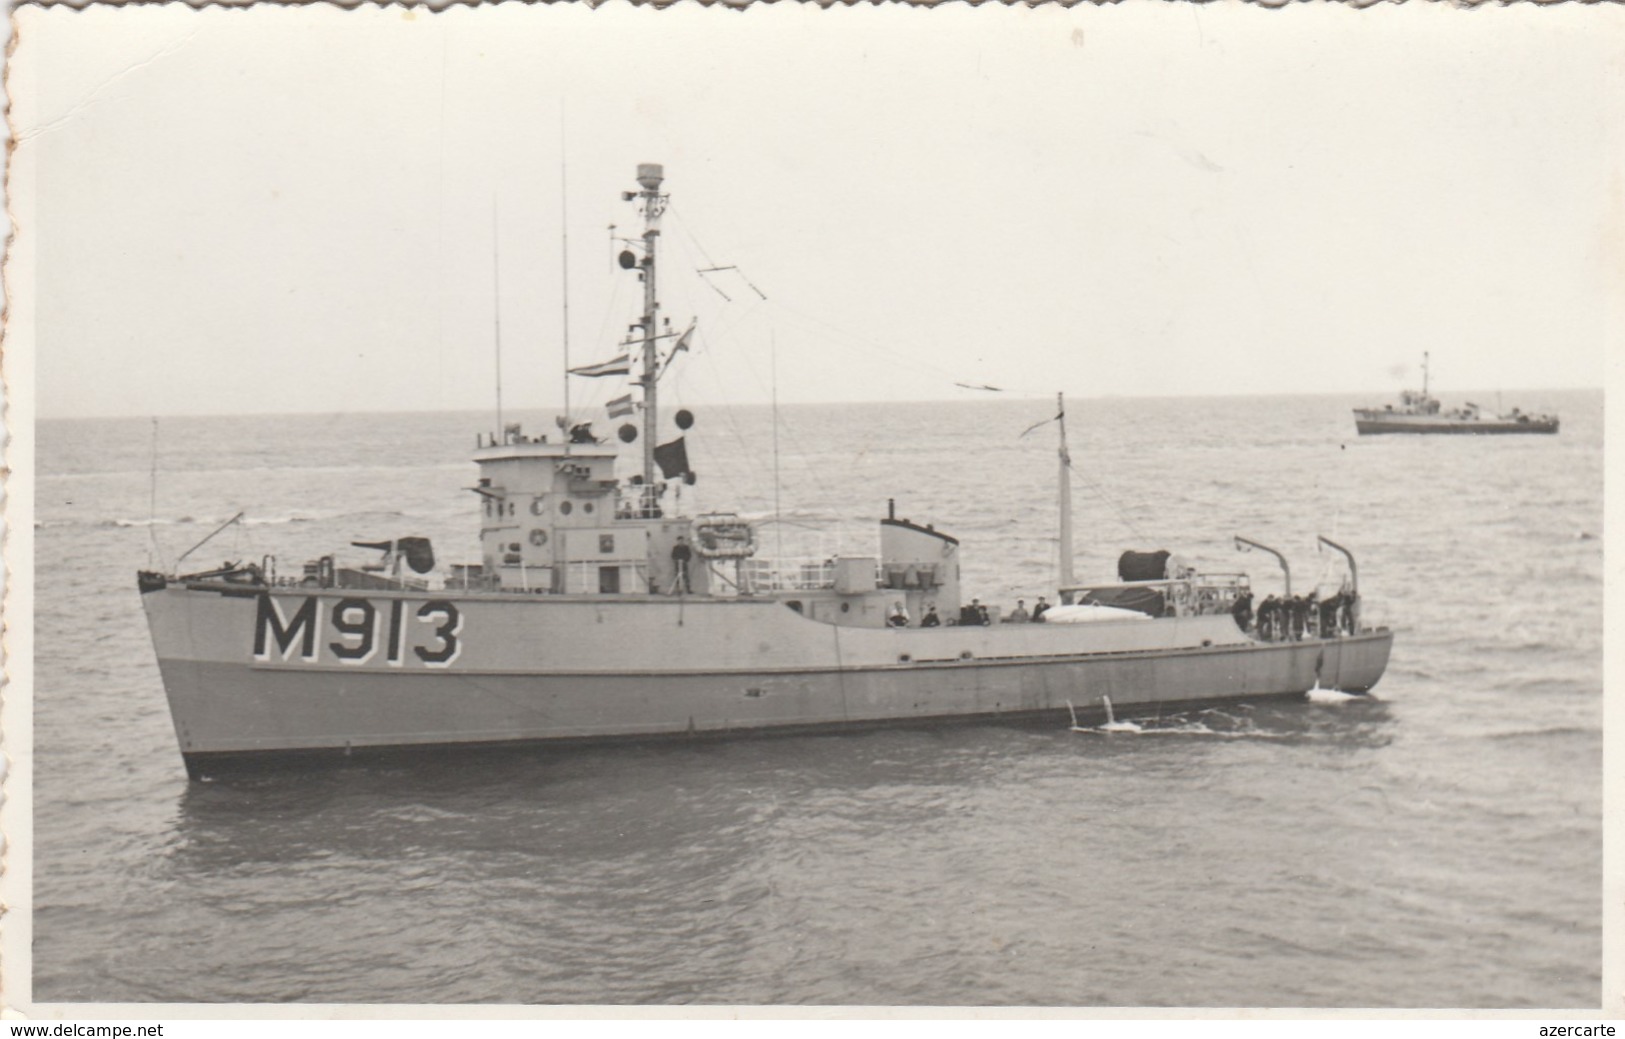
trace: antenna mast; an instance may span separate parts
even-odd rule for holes
[[[657,335],[659,306],[656,293],[656,245],[660,233],[659,222],[669,198],[659,190],[663,180],[663,167],[659,164],[639,164],[637,178],[642,190],[633,196],[642,200],[645,218],[643,271],[645,306],[642,321],[644,337],[642,374],[639,383],[643,390],[644,418],[644,456],[643,477],[647,495],[653,493],[655,468],[654,453],[658,413],[657,381],[658,375]]]
[[[506,443],[506,434],[503,428],[502,386],[500,316],[500,274],[498,248],[498,217],[496,197],[493,193],[492,221],[493,235],[493,300],[495,368],[495,390],[498,436]]]
[[[561,99],[560,140],[561,156],[560,171],[562,286],[562,335],[564,415],[567,427],[570,420],[569,300],[568,275],[569,256],[568,245],[567,169],[566,161],[564,116],[563,103]],[[570,437],[565,435],[566,450],[568,453]]]
[[[151,465],[149,487],[149,537],[151,541],[151,548],[149,552],[149,566],[153,566],[161,554],[156,537],[156,500],[158,465],[158,419],[155,415],[151,420],[152,430]]]
[[[1428,393],[1429,373],[1429,354],[1426,350],[1424,353],[1423,372],[1424,377],[1423,388],[1423,396],[1426,397]]]
[[[770,343],[772,398],[773,452],[774,464],[774,515],[777,558],[782,561],[784,557],[782,543],[783,526],[780,500],[781,482],[780,476],[779,421],[777,386],[776,345],[776,332],[770,332]]]
[[[1073,557],[1072,507],[1070,485],[1070,459],[1066,438],[1064,399],[1062,393],[1057,393],[1059,433],[1059,488],[1060,500],[1059,523],[1059,586],[1065,588],[1074,584]]]

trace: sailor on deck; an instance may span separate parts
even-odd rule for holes
[[[959,620],[960,626],[976,626],[990,624],[985,607],[983,607],[978,598],[973,598],[969,605],[962,607]]]
[[[934,602],[928,605],[927,611],[920,624],[921,628],[940,626],[940,620]]]
[[[1031,618],[1029,613],[1025,607],[1024,600],[1018,599],[1017,605],[1005,619],[1005,623],[1022,623],[1029,622]]]
[[[1252,596],[1250,591],[1242,591],[1235,600],[1231,612],[1233,617],[1240,630],[1245,632],[1250,628],[1253,619]]]
[[[909,616],[902,602],[898,601],[893,604],[887,618],[888,626],[900,628],[909,626]]]
[[[1031,622],[1036,623],[1044,622],[1044,615],[1051,609],[1051,604],[1047,603],[1046,598],[1041,595],[1038,599],[1031,616]]]
[[[687,544],[683,536],[678,536],[670,554],[674,565],[675,573],[673,585],[674,591],[679,583],[686,594],[692,594],[689,571],[689,564],[692,557],[692,550]]]

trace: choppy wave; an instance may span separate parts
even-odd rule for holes
[[[407,519],[409,514],[400,510],[329,510],[295,510],[286,512],[260,515],[247,514],[238,522],[247,527],[271,527],[365,519]],[[226,522],[230,516],[198,517],[188,516],[147,518],[120,517],[99,519],[77,519],[35,520],[34,529],[90,528],[117,529],[218,525]]]
[[[1074,727],[1074,732],[1107,736],[1151,736],[1162,735],[1210,737],[1225,739],[1276,739],[1291,738],[1302,734],[1258,729],[1215,729],[1200,721],[1188,720],[1180,723],[1123,721],[1094,727]]]
[[[193,517],[189,516],[170,518],[120,518],[107,520],[96,521],[90,525],[100,527],[133,528],[179,525],[189,525],[197,522]],[[72,521],[56,525],[75,525]]]
[[[1553,727],[1523,729],[1490,733],[1484,738],[1497,741],[1580,739],[1589,741],[1601,739],[1599,730],[1577,726],[1551,726]]]

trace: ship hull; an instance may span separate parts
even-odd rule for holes
[[[1556,434],[1559,430],[1559,423],[1556,419],[1523,422],[1509,421],[1481,421],[1438,419],[1419,417],[1356,419],[1357,430],[1360,435],[1393,434],[1455,434],[1478,435],[1535,434]]]
[[[368,592],[365,597],[172,586],[143,594],[182,755],[192,773],[311,755],[820,730],[1059,714],[1073,706],[1084,720],[1101,716],[1106,698],[1123,717],[1236,701],[1300,695],[1316,685],[1356,692],[1375,686],[1387,664],[1392,635],[1384,629],[1330,639],[1260,644],[1241,634],[1226,615],[1081,625],[1033,625],[899,630],[843,628],[810,621],[776,603],[642,598],[612,601],[503,596],[437,598]],[[371,615],[379,639],[367,639],[362,621]]]

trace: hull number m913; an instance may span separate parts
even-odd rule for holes
[[[446,667],[461,654],[461,613],[454,603],[441,599],[415,603],[393,598],[380,603],[360,597],[345,597],[332,603],[330,612],[321,596],[306,596],[299,600],[280,600],[267,593],[258,596],[253,642],[253,659],[262,662],[316,662],[325,654],[343,664],[360,665],[370,662],[381,652],[388,666]],[[323,636],[325,616],[330,638]],[[284,601],[292,612],[285,612]]]

